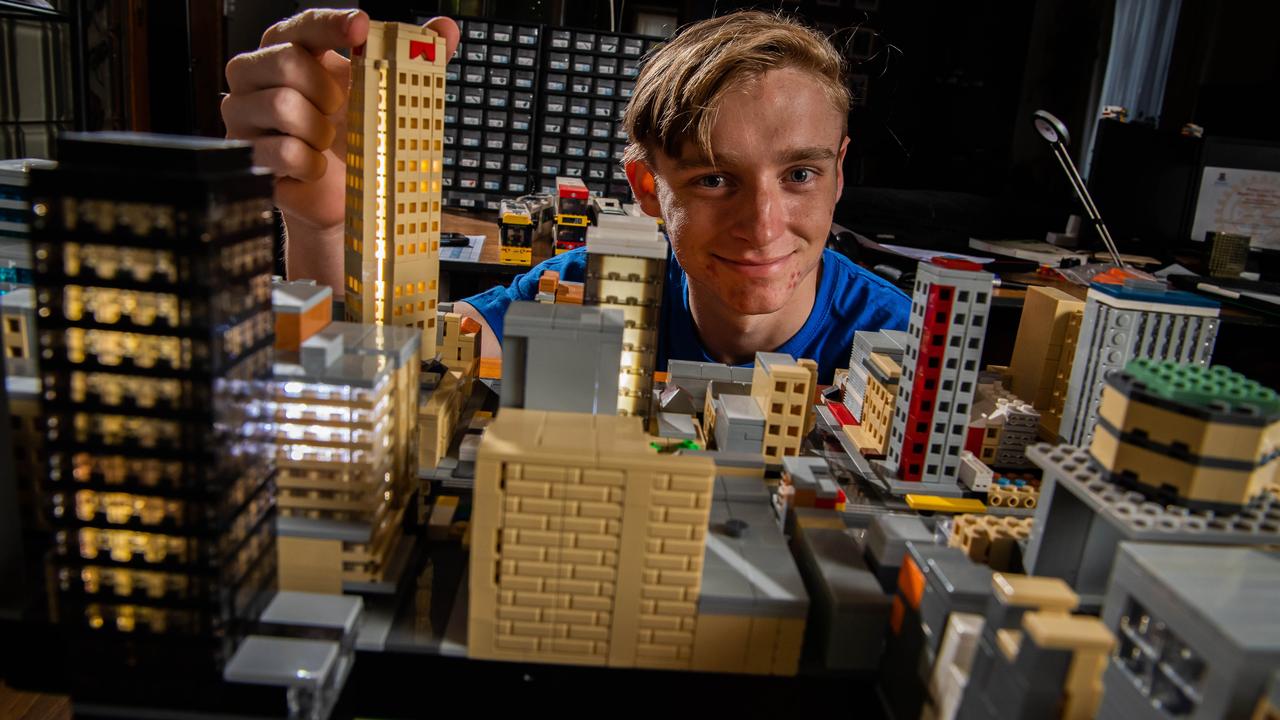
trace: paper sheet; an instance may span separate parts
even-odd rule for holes
[[[1194,217],[1191,240],[1204,241],[1208,232],[1225,232],[1250,236],[1252,248],[1280,249],[1280,173],[1255,170],[1244,170],[1216,167],[1205,167]]]
[[[479,262],[481,253],[486,237],[485,235],[468,235],[467,237],[470,242],[470,247],[449,247],[441,246],[440,251],[440,261],[469,262]]]

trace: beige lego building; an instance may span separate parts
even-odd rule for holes
[[[750,393],[757,399],[766,419],[762,452],[769,463],[781,463],[782,456],[798,456],[802,440],[812,426],[813,418],[813,394],[816,382],[817,367],[813,360],[802,359],[798,361],[786,354],[757,352]]]
[[[474,377],[478,368],[480,353],[481,326],[474,319],[463,317],[455,312],[441,313],[438,340],[438,350],[441,362],[451,370],[461,371],[464,376]]]
[[[276,435],[279,576],[281,589],[326,593],[356,592],[377,584],[396,582],[392,558],[401,539],[401,519],[417,473],[418,334],[403,328],[345,323],[333,323],[300,336],[296,343],[277,348],[272,404]],[[326,313],[331,301],[330,288],[305,282],[277,283],[272,294],[278,324],[291,316]]]
[[[418,465],[420,473],[428,472],[436,467],[446,454],[462,412],[469,396],[469,384],[473,379],[464,376],[461,371],[451,370],[442,375],[436,387],[428,393],[424,392],[419,398],[418,411],[419,448]]]
[[[844,426],[845,431],[864,454],[883,457],[887,452],[889,432],[897,395],[897,388],[902,372],[901,365],[888,355],[872,352],[868,369],[865,394],[862,407],[862,424]]]
[[[584,293],[584,304],[620,309],[625,321],[618,387],[618,414],[639,416],[648,420],[655,410],[652,392],[668,245],[654,217],[599,215],[598,226],[589,228],[587,236],[588,263]]]
[[[1075,352],[1076,341],[1085,306],[1085,302],[1055,288],[1033,286],[1027,292],[1009,371],[1012,394],[1024,399],[1040,412],[1040,426],[1044,435],[1056,439]]]
[[[639,418],[506,408],[499,413],[485,434],[478,452],[471,531],[469,654],[472,658],[633,667],[695,669],[695,638],[698,628],[698,603],[715,472],[710,458],[658,454],[650,449]]]
[[[406,24],[371,22],[367,44],[352,51],[352,83],[348,114],[345,250],[345,310],[348,320],[361,323],[407,325],[422,329],[421,357],[435,357],[438,286],[444,94],[444,67],[448,59],[444,40],[430,30]]]

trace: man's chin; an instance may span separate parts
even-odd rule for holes
[[[781,293],[771,292],[751,292],[748,288],[743,288],[730,293],[728,297],[723,297],[722,301],[736,312],[745,315],[765,315],[777,312],[785,306],[788,298]]]

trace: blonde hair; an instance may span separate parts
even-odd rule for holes
[[[630,143],[623,154],[623,163],[648,159],[649,149],[660,149],[670,157],[679,157],[684,143],[692,139],[706,158],[712,159],[711,132],[719,102],[727,92],[774,69],[790,68],[806,72],[819,82],[835,109],[847,118],[851,96],[845,82],[845,62],[839,53],[823,35],[788,17],[757,11],[741,11],[684,26],[673,39],[657,48],[645,60],[622,120]]]

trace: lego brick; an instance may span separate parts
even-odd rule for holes
[[[691,415],[685,415],[667,412],[661,412],[658,417],[659,427],[658,436],[666,438],[697,440],[699,436]]]
[[[664,413],[694,416],[700,413],[702,409],[700,405],[695,404],[692,394],[684,388],[674,385],[668,385],[659,396],[659,406]]]
[[[943,556],[927,560],[928,570],[925,574],[926,582],[919,609],[921,625],[925,632],[926,647],[930,653],[936,652],[941,644],[947,621],[953,612],[980,612],[984,610],[992,593],[992,571],[988,567],[975,564],[967,557]]]
[[[983,616],[973,613],[953,612],[948,619],[944,637],[938,652],[929,684],[929,692],[935,703],[936,717],[940,720],[949,720],[955,717],[966,685],[983,624]]]
[[[617,410],[619,365],[622,341],[622,315],[620,310],[593,306],[543,305],[536,303],[512,303],[505,319],[502,401],[504,407],[614,414]]]
[[[311,372],[322,373],[326,370],[343,355],[344,347],[344,337],[339,333],[321,330],[301,342],[299,346],[299,356],[300,364]]]
[[[359,597],[282,591],[277,593],[258,620],[262,623],[286,626],[290,625],[337,629],[344,636],[355,631],[363,609],[363,600]]]
[[[279,586],[281,590],[338,595],[342,593],[342,543],[336,540],[282,535],[277,540]],[[362,539],[367,541],[367,530]]]
[[[338,660],[338,643],[332,641],[273,637],[254,635],[246,638],[223,671],[224,680],[240,683],[312,688],[315,693],[328,682]]]
[[[992,470],[975,457],[972,452],[965,450],[960,452],[960,464],[958,470],[958,479],[966,487],[975,492],[985,492],[989,489],[993,476]]]
[[[907,504],[914,510],[955,513],[982,513],[986,511],[986,507],[981,501],[971,498],[963,498],[941,497],[930,495],[909,494],[905,496]]]
[[[852,538],[840,530],[806,527],[796,533],[797,550],[812,603],[813,636],[819,640],[824,667],[831,670],[868,670],[876,667],[880,658],[891,601],[882,591],[879,582],[863,563]]]
[[[696,629],[692,658],[691,669],[700,671],[723,672],[743,672],[746,667],[746,655],[751,635],[752,618],[748,616],[705,614],[699,616]]]
[[[1161,711],[1153,704],[1159,700],[1187,718],[1247,717],[1266,690],[1280,654],[1280,631],[1274,621],[1274,598],[1280,590],[1280,563],[1274,554],[1245,548],[1124,542],[1116,556],[1112,581],[1103,606],[1102,620],[1120,643],[1104,674],[1105,689],[1098,717],[1157,717]],[[1164,672],[1154,677],[1170,690],[1158,698],[1150,694],[1156,688],[1142,685],[1143,663],[1157,664],[1151,653],[1165,653],[1180,660],[1149,672]],[[1183,690],[1193,685],[1194,695]]]
[[[1036,577],[1004,573],[996,573],[991,577],[996,599],[1005,606],[1032,607],[1042,610],[1056,610],[1066,612],[1076,609],[1079,603],[1079,599],[1075,592],[1059,578],[1047,577]]]
[[[906,543],[910,541],[928,544],[934,541],[933,532],[921,520],[918,516],[910,515],[882,514],[875,517],[868,528],[865,541],[866,553],[873,558],[879,566],[898,568],[906,552]]]

